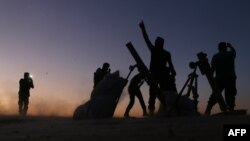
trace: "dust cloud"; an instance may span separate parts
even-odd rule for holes
[[[66,96],[56,97],[58,94],[53,97],[46,95],[40,95],[36,93],[36,95],[31,93],[29,100],[29,104],[28,115],[41,116],[72,116],[74,110],[77,106],[78,105],[85,102],[84,98],[79,96],[79,97],[70,98]],[[18,93],[16,92],[10,92],[4,91],[6,92],[1,91],[3,92],[0,92],[0,115],[17,115],[18,113]]]

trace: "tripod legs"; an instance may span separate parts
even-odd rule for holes
[[[195,110],[198,111],[198,96],[199,98],[198,91],[198,75],[196,74],[196,70],[195,68],[193,72],[189,74],[188,78],[181,90],[175,102],[175,104],[176,106],[179,100],[182,95],[182,94],[186,87],[188,87],[187,94],[185,96],[189,97],[192,91],[195,106]]]

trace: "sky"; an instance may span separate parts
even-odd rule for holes
[[[250,1],[244,0],[159,0],[47,0],[0,0],[0,114],[17,114],[17,107],[19,83],[19,79],[23,77],[23,73],[27,71],[33,75],[35,88],[31,90],[29,109],[28,113],[32,115],[44,115],[71,116],[75,108],[89,99],[93,86],[93,74],[97,68],[102,66],[105,61],[110,63],[112,72],[119,70],[121,76],[125,78],[129,71],[129,66],[135,64],[135,62],[124,44],[131,41],[147,66],[150,62],[150,53],[144,41],[138,24],[143,20],[149,35],[149,39],[153,42],[158,35],[165,39],[164,48],[171,53],[173,63],[177,73],[176,80],[177,89],[180,90],[192,70],[188,66],[189,62],[197,60],[196,54],[202,51],[206,53],[209,61],[217,51],[217,44],[222,41],[229,42],[234,46],[237,52],[236,61],[237,87],[238,93],[236,99],[236,109],[250,109],[250,89],[249,84],[250,76],[249,49],[250,29]],[[205,77],[198,72],[199,111],[203,113],[209,97],[212,91]],[[114,116],[122,116],[129,101],[129,97],[125,86]],[[136,99],[135,105],[131,111],[131,116],[142,116],[142,111]],[[148,87],[145,83],[141,88],[146,104],[148,100]],[[219,112],[217,105],[212,112]]]

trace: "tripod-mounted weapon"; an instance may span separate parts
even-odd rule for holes
[[[191,91],[193,95],[193,100],[195,105],[195,109],[197,112],[198,108],[198,96],[199,98],[198,91],[198,76],[196,72],[197,68],[197,65],[193,62],[192,61],[189,65],[190,68],[193,69],[193,73],[192,71],[188,76],[188,78],[181,90],[182,91],[180,91],[175,103],[176,104],[178,103],[179,99],[181,96],[186,87],[188,86],[188,88],[187,92],[185,96],[189,97],[191,95]]]
[[[195,109],[197,112],[198,106],[198,96],[199,98],[198,91],[198,76],[196,72],[198,67],[200,70],[201,74],[206,76],[208,81],[219,104],[221,111],[226,111],[227,109],[227,107],[223,98],[218,92],[212,73],[211,68],[208,62],[207,56],[208,55],[202,52],[201,52],[197,54],[197,56],[199,61],[195,62],[191,62],[189,65],[190,68],[193,69],[193,72],[188,75],[188,78],[180,92],[177,97],[174,106],[175,104],[174,109],[175,107],[178,111],[178,104],[179,100],[182,95],[183,92],[187,86],[189,87],[187,91],[187,92],[186,96],[190,97],[191,91],[193,94],[193,99],[195,105]],[[168,111],[171,112],[172,110]]]

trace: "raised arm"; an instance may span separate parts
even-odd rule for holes
[[[230,53],[231,51],[235,58],[236,56],[236,52],[233,46],[229,43],[227,43],[228,48],[230,48]]]
[[[145,26],[143,21],[141,21],[139,25],[139,27],[140,27],[145,41],[150,51],[152,51],[153,47],[153,45],[149,39],[149,38],[146,31]]]
[[[33,80],[30,78],[29,77],[30,88],[34,88]]]

